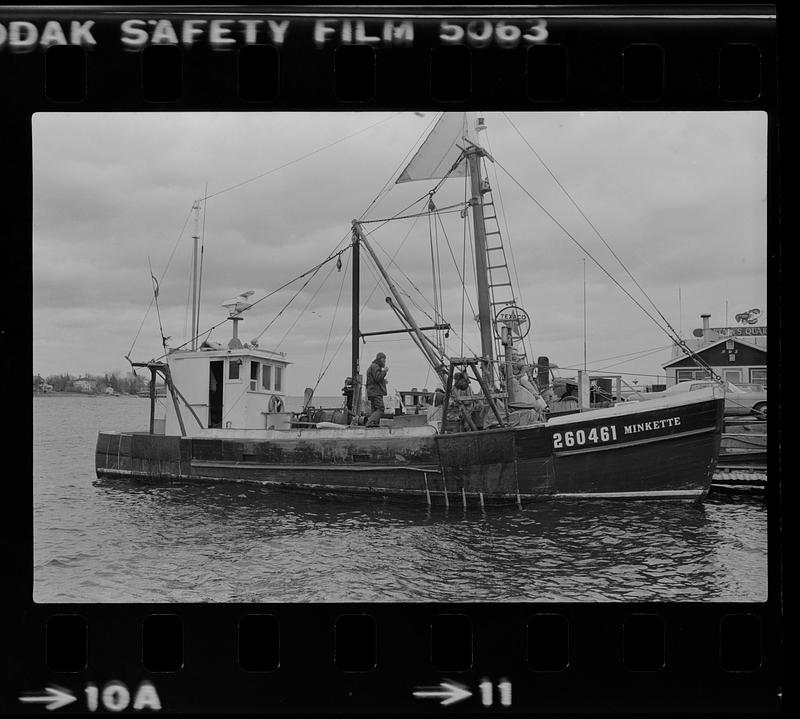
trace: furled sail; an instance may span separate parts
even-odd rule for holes
[[[459,158],[461,151],[458,146],[465,147],[464,137],[469,135],[467,113],[444,113],[396,181],[398,183],[420,180],[439,179],[444,177]],[[449,176],[454,177],[464,177],[466,172],[465,164],[461,163]]]

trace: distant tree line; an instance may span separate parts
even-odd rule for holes
[[[111,388],[115,393],[124,394],[136,394],[141,391],[149,391],[149,376],[138,375],[116,371],[98,375],[87,374],[76,377],[69,374],[56,374],[43,377],[38,374],[33,376],[33,391],[66,392],[87,391],[75,382],[79,380],[89,380],[93,387],[92,391],[101,393],[106,392],[107,388]]]

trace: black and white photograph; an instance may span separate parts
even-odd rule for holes
[[[605,602],[765,602],[767,598],[767,113],[755,111],[420,112],[39,112],[32,116],[33,198],[33,598],[36,603]]]

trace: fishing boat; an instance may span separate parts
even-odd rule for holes
[[[468,190],[464,203],[453,208],[470,227],[473,239],[480,352],[454,357],[438,339],[451,328],[438,313],[432,326],[421,326],[374,248],[363,220],[352,220],[348,246],[323,260],[339,262],[346,252],[352,269],[351,360],[341,407],[323,411],[310,407],[310,389],[299,413],[286,406],[290,361],[286,354],[240,340],[238,326],[252,305],[248,292],[224,304],[232,333],[227,345],[200,341],[193,307],[192,344],[146,362],[130,362],[150,372],[150,424],[148,432],[100,431],[96,446],[96,474],[100,478],[202,482],[219,481],[248,482],[295,492],[417,501],[422,505],[481,507],[496,504],[523,504],[542,499],[598,499],[605,498],[702,500],[708,493],[719,454],[723,423],[724,394],[713,387],[686,396],[661,398],[646,402],[607,402],[603,407],[549,414],[544,387],[537,386],[535,365],[528,362],[524,341],[531,323],[514,293],[486,164],[495,160],[480,143],[483,119],[469,120],[465,113],[444,113],[395,182],[437,180],[428,194],[427,212],[436,212],[435,193],[447,179],[458,177]],[[360,332],[360,266],[365,257],[385,282],[387,308],[400,326],[383,331],[409,337],[440,384],[437,392],[413,400],[415,410],[383,415],[377,428],[366,426],[363,409],[364,377],[358,345],[368,333]],[[163,418],[156,416],[155,386],[162,377],[169,395]]]

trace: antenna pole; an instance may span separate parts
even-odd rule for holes
[[[202,230],[200,234],[200,251],[198,273],[197,303],[196,324],[196,335],[199,335],[202,288],[202,276],[204,252],[205,231],[208,185],[206,181],[203,202]]]
[[[584,329],[583,338],[584,372],[587,372],[587,313],[586,290],[586,261],[584,257],[583,262],[583,299]]]

